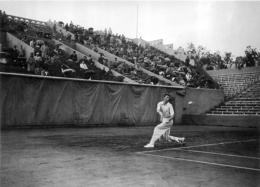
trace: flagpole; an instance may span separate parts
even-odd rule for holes
[[[138,3],[137,5],[137,20],[136,33],[136,38],[138,38]]]

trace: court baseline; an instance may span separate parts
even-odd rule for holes
[[[206,144],[194,146],[181,147],[173,148],[166,149],[154,150],[147,151],[135,152],[138,154],[146,153],[155,152],[165,151],[172,150],[177,150],[184,149],[195,148],[199,147],[212,146],[218,145],[229,144],[235,143],[246,142],[256,141],[258,139],[250,139],[248,140],[235,141],[231,142],[224,142],[212,144]]]
[[[260,172],[260,169],[244,167],[231,165],[214,163],[213,162],[209,162],[194,160],[189,159],[181,158],[170,157],[152,154],[150,153],[157,152],[168,151],[175,150],[180,151],[195,152],[207,154],[214,154],[223,156],[238,157],[242,158],[255,159],[260,160],[260,158],[254,157],[249,157],[237,155],[225,154],[209,152],[200,151],[192,150],[183,150],[186,149],[200,147],[212,146],[219,145],[236,143],[245,142],[250,142],[258,140],[256,139],[248,139],[250,140],[245,140],[229,142],[225,142],[212,144],[207,144],[194,146],[182,147],[166,149],[158,150],[144,151],[135,153],[148,156],[150,156],[175,160],[185,161],[199,163],[212,165],[219,166],[234,168],[239,169],[243,169],[247,170],[258,171]]]

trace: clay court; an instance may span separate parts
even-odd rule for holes
[[[186,145],[181,145],[176,143],[158,142],[154,149],[146,149],[142,147],[149,141],[153,131],[153,126],[129,127],[122,127],[74,128],[20,129],[1,130],[1,187],[35,187],[39,186],[71,187],[89,186],[93,187],[108,186],[157,186],[171,186],[178,187],[203,186],[208,187],[225,186],[257,187],[260,183],[260,160],[259,129],[253,128],[248,128],[212,126],[178,126],[174,125],[171,132],[172,136],[186,136]]]

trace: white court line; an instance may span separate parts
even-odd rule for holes
[[[255,141],[258,139],[252,139],[248,140],[237,141],[229,142],[225,142],[212,144],[208,144],[193,146],[184,147],[172,148],[167,149],[155,150],[146,151],[136,152],[138,154],[146,153],[155,152],[165,151],[172,150],[178,150],[183,149],[194,148],[198,147],[213,146],[218,145],[229,144],[243,142]]]
[[[178,160],[192,162],[207,164],[211,165],[220,166],[233,168],[240,169],[244,169],[248,170],[259,171],[260,173],[260,169],[251,168],[245,167],[236,166],[223,164],[214,163],[201,161],[192,160],[188,159],[178,158],[163,156],[157,155],[148,154],[142,153],[142,155],[146,155],[156,157],[165,158],[173,160]]]
[[[244,158],[253,159],[260,160],[260,158],[256,157],[250,157],[237,155],[227,154],[218,153],[210,152],[200,151],[192,150],[188,150],[180,149],[177,151],[184,151],[191,152],[200,153],[211,154],[223,156],[228,156],[233,157]]]

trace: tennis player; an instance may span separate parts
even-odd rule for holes
[[[162,140],[163,139],[169,142],[170,142],[173,140],[181,144],[183,144],[185,139],[184,137],[178,137],[170,136],[170,128],[171,128],[173,124],[174,112],[172,105],[169,102],[169,101],[171,97],[169,94],[165,94],[164,97],[163,101],[159,102],[157,105],[157,111],[159,114],[161,118],[160,118],[162,123],[161,123],[155,127],[152,138],[151,137],[150,143],[144,146],[146,148],[153,148],[155,143],[158,139]]]

